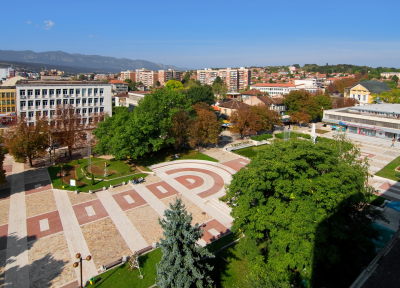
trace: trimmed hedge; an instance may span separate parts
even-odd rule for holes
[[[311,139],[311,136],[308,134],[298,133],[294,132],[290,132],[290,136],[291,140],[293,138],[298,138]],[[284,132],[280,132],[280,133],[275,134],[275,138],[282,139],[284,139]]]
[[[267,140],[273,138],[273,135],[269,134],[261,134],[263,135],[253,136],[251,138],[252,140],[259,141]]]

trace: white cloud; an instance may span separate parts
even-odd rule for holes
[[[89,34],[88,37],[92,38],[97,37],[97,36]]]
[[[50,20],[46,20],[46,21],[43,22],[47,24],[45,25],[44,29],[49,30],[56,24]]]
[[[26,21],[27,24],[31,24],[33,22],[29,21]]]
[[[39,27],[39,25],[37,24],[34,25],[37,27]]]

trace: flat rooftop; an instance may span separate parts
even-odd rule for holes
[[[347,107],[343,108],[328,110],[324,111],[327,112],[332,111],[346,113],[373,113],[378,112],[376,113],[400,114],[400,104],[390,104],[384,103],[386,104],[375,104],[360,106]]]
[[[109,83],[104,82],[100,81],[71,81],[67,80],[53,81],[31,81],[21,80],[16,83],[17,86],[24,85],[30,86],[35,85],[39,86],[42,85],[102,85],[111,86],[111,84]]]

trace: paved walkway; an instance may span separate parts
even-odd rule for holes
[[[84,259],[88,255],[93,256],[91,261],[84,260],[83,269],[83,277],[84,281],[101,272],[101,267],[143,248],[153,245],[163,234],[157,220],[162,217],[169,204],[180,198],[193,218],[192,224],[199,223],[204,232],[198,244],[205,245],[227,233],[232,225],[231,209],[218,199],[225,194],[225,184],[229,184],[233,174],[250,162],[236,157],[226,158],[220,163],[198,160],[178,160],[153,166],[153,170],[156,174],[146,183],[138,185],[128,184],[93,194],[83,193],[76,194],[65,190],[52,189],[47,169],[28,169],[22,164],[16,163],[7,155],[4,164],[8,182],[0,187],[0,273],[4,273],[5,278],[0,280],[0,286],[15,287],[78,287],[79,269],[73,268],[76,253],[81,253]]]

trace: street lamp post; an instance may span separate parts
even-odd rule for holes
[[[50,146],[48,151],[50,156],[50,165],[51,163],[51,155],[52,147]]]
[[[78,287],[82,288],[84,287],[83,284],[82,267],[82,260],[83,260],[80,253],[77,253],[75,257],[77,258],[79,262],[75,262],[73,265],[74,268],[78,268],[76,267],[80,266],[80,286]],[[86,258],[87,261],[89,261],[91,260],[91,256],[89,254]]]

